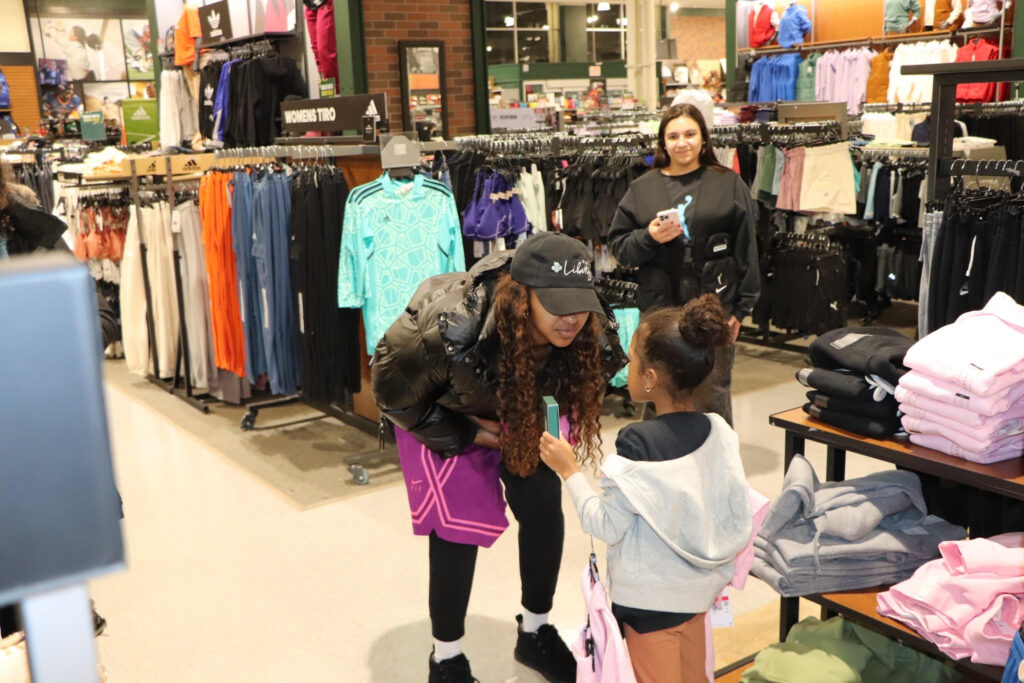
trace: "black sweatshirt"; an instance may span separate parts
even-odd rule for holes
[[[756,243],[754,239],[755,209],[749,189],[734,171],[702,168],[680,176],[666,176],[659,170],[652,171],[633,182],[618,207],[611,226],[608,242],[615,257],[623,266],[638,268],[638,305],[643,310],[657,306],[681,305],[703,293],[710,292],[717,294],[727,312],[741,319],[750,313],[760,294],[760,282]],[[686,263],[686,248],[681,238],[661,245],[649,234],[647,227],[660,211],[676,207],[681,204],[687,205],[682,215],[693,241],[690,251],[692,263]]]

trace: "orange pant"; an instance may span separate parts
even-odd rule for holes
[[[708,683],[706,669],[705,614],[699,614],[677,627],[641,634],[627,624],[625,628],[625,637],[636,678],[638,683]]]
[[[235,253],[232,242],[230,196],[232,188],[229,184],[232,173],[215,170],[206,173],[200,183],[200,215],[203,228],[203,240],[209,284],[211,316],[216,364],[218,368],[228,370],[241,377],[245,377],[245,351],[239,295]]]

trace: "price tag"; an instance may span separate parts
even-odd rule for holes
[[[262,300],[263,305],[264,323],[264,329],[270,329],[270,319],[267,292],[265,288],[261,288]]]
[[[716,599],[711,609],[711,622],[713,628],[721,628],[730,627],[734,625],[729,595],[727,587]]]

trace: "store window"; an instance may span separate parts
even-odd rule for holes
[[[549,4],[542,2],[516,0],[512,2],[488,0],[485,4],[485,20],[487,28],[487,61],[489,65],[520,63],[536,63],[547,62],[551,60],[550,39],[550,22],[548,12]]]
[[[604,31],[595,31],[590,34],[591,53],[593,62],[602,62],[624,60],[623,37],[620,32]]]
[[[520,2],[515,2],[516,16],[516,28],[521,29],[545,29],[549,25],[547,4],[542,2]]]
[[[546,31],[519,31],[517,35],[519,47],[519,61],[529,63],[542,63],[550,61],[548,34]]]
[[[625,37],[627,22],[623,5],[606,2],[587,5],[587,27],[589,51],[592,62],[616,61],[625,59]]]
[[[488,64],[510,64],[516,62],[515,37],[513,31],[488,31],[486,48]]]
[[[499,28],[513,29],[515,26],[515,14],[513,2],[486,2],[486,25],[488,29]]]

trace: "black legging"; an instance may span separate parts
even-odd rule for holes
[[[534,474],[524,477],[511,475],[502,463],[500,474],[508,504],[519,524],[519,560],[522,591],[521,605],[530,611],[541,614],[551,611],[561,560],[564,537],[564,519],[561,506],[561,480],[551,469],[541,462]],[[429,605],[433,637],[442,641],[454,641],[464,636],[465,620],[472,585],[478,546],[453,543],[442,539],[431,533],[429,540],[430,574]]]

